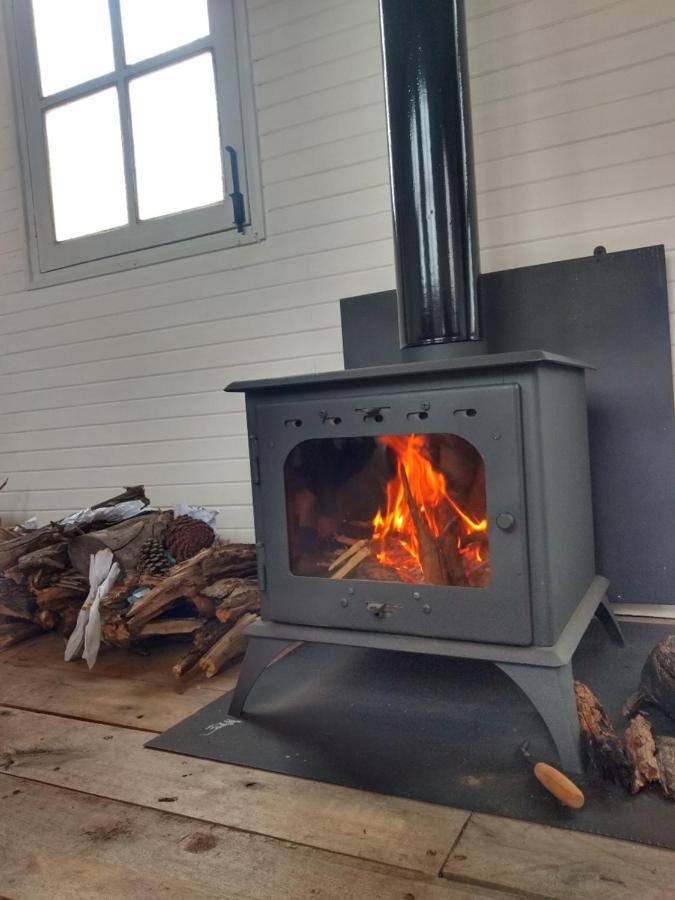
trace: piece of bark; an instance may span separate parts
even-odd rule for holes
[[[244,585],[249,586],[253,586],[257,583],[255,579],[246,579],[230,577],[224,577],[206,586],[201,593],[205,596],[219,601],[225,599],[234,591]]]
[[[225,634],[221,637],[201,659],[198,664],[205,673],[207,678],[215,676],[224,666],[228,662],[234,659],[245,652],[247,639],[244,634],[246,628],[258,618],[255,614],[246,614]]]
[[[624,734],[624,745],[627,758],[632,768],[632,774],[631,793],[637,793],[648,784],[659,781],[659,768],[656,756],[656,747],[649,722],[643,715],[637,715],[629,724]]]
[[[659,773],[659,781],[662,791],[667,798],[675,801],[675,737],[657,736],[655,740]]]
[[[211,598],[206,596],[201,592],[195,592],[190,597],[191,602],[192,602],[201,616],[208,619],[214,616],[217,605],[217,601]]]
[[[238,604],[219,607],[216,612],[218,620],[223,623],[231,623],[235,621],[247,612],[259,612],[260,608],[259,597],[251,597],[247,600],[244,600]]]
[[[123,492],[113,497],[103,501],[91,507],[93,509],[103,508],[117,505],[124,502],[140,500],[147,506],[150,502],[145,493],[144,485],[138,485],[136,486],[126,487]]]
[[[10,579],[0,576],[0,614],[30,621],[34,616],[36,609],[36,599],[33,593],[23,586]]]
[[[623,746],[612,725],[597,699],[589,687],[581,682],[574,681],[577,711],[580,725],[582,750],[590,767],[602,778],[615,782],[629,791],[632,789],[633,776],[632,768],[627,759]]]
[[[625,715],[632,716],[646,704],[652,703],[657,706],[672,719],[675,720],[675,635],[671,635],[657,644],[649,654],[643,667],[637,692],[627,700],[623,710]]]
[[[199,618],[166,618],[148,622],[137,635],[141,638],[160,636],[192,635],[204,624],[204,620]]]
[[[255,566],[255,549],[252,545],[234,544],[219,544],[205,549],[192,558],[175,566],[157,586],[134,603],[128,615],[132,631],[138,629],[183,597],[188,599],[200,593],[206,586],[220,577],[231,574],[233,569]]]
[[[162,535],[173,516],[173,512],[169,510],[142,514],[104,529],[90,532],[73,538],[69,543],[69,554],[73,567],[83,574],[88,574],[90,556],[102,549],[108,548],[112,551],[116,562],[120,565],[123,577],[135,569],[142,544],[149,539],[161,540]]]
[[[68,543],[64,538],[46,546],[22,555],[18,559],[16,563],[17,568],[21,571],[27,571],[38,568],[46,568],[56,570],[60,572],[67,570],[69,567],[68,550]]]
[[[59,619],[57,612],[47,609],[42,609],[37,612],[35,618],[36,623],[45,631],[49,631],[55,629]]]
[[[102,627],[102,638],[105,642],[115,646],[124,647],[129,645],[133,639],[123,614],[117,613],[107,618]]]
[[[401,464],[400,473],[407,504],[414,524],[419,544],[420,561],[426,583],[430,584],[449,585],[449,576],[440,545],[431,531],[426,520],[417,505],[411,491],[405,468]]]
[[[175,678],[179,679],[196,667],[204,652],[193,647],[176,662],[172,668],[172,671]]]
[[[31,637],[43,633],[41,628],[35,623],[25,621],[15,620],[11,622],[3,621],[0,625],[0,650],[6,649]]]

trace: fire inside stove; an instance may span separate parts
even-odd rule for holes
[[[314,439],[300,443],[289,455],[285,465],[285,483],[291,572],[297,575],[341,579],[359,579],[485,588],[491,580],[484,461],[474,446],[455,434],[407,434],[362,437]]]

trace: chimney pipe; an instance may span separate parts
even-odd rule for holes
[[[444,345],[444,354],[481,352],[477,288],[478,264],[470,109],[463,0],[380,0],[393,214],[400,340],[408,358],[426,358],[433,345]]]

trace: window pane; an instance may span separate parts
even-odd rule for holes
[[[55,108],[47,112],[45,119],[56,239],[60,241],[106,230],[128,223],[120,120],[116,89],[112,88]]]
[[[206,0],[121,0],[121,10],[126,61],[131,64],[190,42],[209,34],[210,28]]]
[[[45,96],[112,71],[114,67],[111,31],[107,0],[32,0],[42,91]]]
[[[130,101],[133,133],[139,214],[142,220],[220,202],[224,198],[217,108],[213,68],[210,54],[204,54],[130,81]]]

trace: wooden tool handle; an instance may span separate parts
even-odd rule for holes
[[[534,767],[534,774],[538,781],[565,806],[578,810],[584,806],[585,799],[584,795],[577,785],[555,768],[543,762],[539,762]]]

